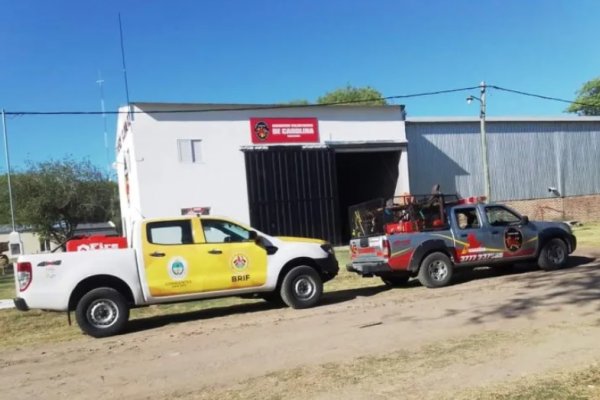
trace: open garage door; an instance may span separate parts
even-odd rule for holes
[[[400,144],[376,145],[362,144],[358,146],[339,146],[335,147],[336,155],[336,175],[339,219],[340,225],[341,242],[347,245],[350,239],[349,207],[353,205],[378,198],[387,199],[393,197],[397,189],[400,178],[399,166],[403,148]]]
[[[297,236],[321,238],[340,245],[341,241],[338,207],[335,156],[334,150],[327,148],[304,148],[300,146],[273,146],[265,149],[258,148],[244,149],[249,203],[250,219],[252,226],[271,235],[278,236]]]

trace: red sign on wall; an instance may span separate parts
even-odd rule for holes
[[[68,252],[87,251],[105,249],[112,249],[127,248],[127,239],[123,237],[101,236],[91,236],[83,238],[69,240],[66,244],[66,248]]]
[[[252,143],[256,144],[283,143],[319,143],[318,122],[316,118],[251,118],[250,122],[252,139]]]

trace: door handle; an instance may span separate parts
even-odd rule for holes
[[[499,231],[494,230],[490,232],[493,234],[496,235],[500,233]]]
[[[207,252],[210,254],[217,255],[219,254],[222,254],[222,251],[217,249],[213,249]]]
[[[156,252],[150,253],[150,256],[155,257],[164,257],[166,253],[158,252],[154,251]]]
[[[465,238],[469,237],[468,236],[468,234],[461,234],[460,237]]]

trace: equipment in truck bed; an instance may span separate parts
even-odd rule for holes
[[[445,195],[439,192],[439,187],[435,186],[433,193],[428,195],[406,195],[396,196],[387,200],[381,198],[368,201],[349,207],[351,232],[352,238],[356,238],[387,234],[417,232],[440,229],[447,226],[447,217],[445,211],[446,206],[461,203],[457,195]]]

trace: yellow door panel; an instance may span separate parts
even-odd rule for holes
[[[194,244],[189,245],[173,246],[148,246],[144,253],[145,269],[147,282],[150,293],[152,297],[157,297],[195,293],[203,291],[204,286],[203,284],[201,263],[198,250]],[[164,257],[159,255],[164,253]]]
[[[201,244],[194,244],[190,219],[181,219],[171,221],[148,222],[144,228],[143,243],[142,247],[147,288],[152,297],[160,297],[197,293],[204,291],[204,274],[202,266],[207,262],[200,248]]]
[[[241,288],[262,286],[266,283],[267,273],[267,256],[265,250],[252,241],[247,242],[233,243],[207,243],[200,246],[206,249],[205,252],[210,255],[209,262],[202,268],[205,272],[205,284],[202,291],[214,291]]]

